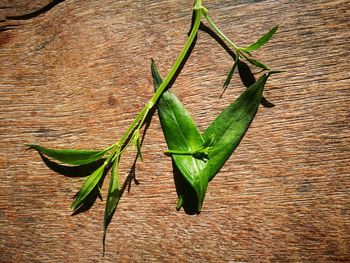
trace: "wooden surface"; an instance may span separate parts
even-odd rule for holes
[[[18,0],[0,0],[0,164],[0,262],[350,262],[350,120],[349,115],[350,61],[350,2],[345,0],[283,1],[207,0],[203,2],[221,29],[238,44],[248,44],[276,24],[282,24],[279,32],[267,46],[257,53],[258,57],[273,68],[288,71],[270,78],[264,95],[277,106],[271,109],[262,107],[242,143],[210,185],[201,215],[192,216],[175,209],[176,196],[170,159],[162,154],[166,146],[157,116],[153,119],[144,144],[144,162],[137,163],[136,175],[140,185],[132,184],[130,192],[124,194],[108,232],[106,254],[102,257],[102,226],[104,203],[98,199],[90,211],[71,217],[70,203],[84,179],[64,177],[48,169],[34,151],[25,152],[24,143],[36,143],[50,147],[74,148],[101,148],[115,142],[153,93],[149,64],[152,57],[157,61],[163,76],[167,73],[184,43],[190,22],[192,1],[158,0],[137,1],[107,0],[67,0],[51,6],[41,13],[35,12],[51,2],[47,0],[24,1]],[[202,131],[225,106],[229,104],[244,88],[236,76],[223,99],[219,100],[221,86],[232,63],[229,57],[206,33],[200,32],[196,48],[173,89],[188,107]],[[134,153],[128,152],[122,162],[121,176],[125,178],[133,161]]]

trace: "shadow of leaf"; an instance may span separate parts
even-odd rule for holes
[[[84,212],[88,211],[94,204],[97,199],[98,196],[100,200],[102,200],[102,196],[101,195],[100,190],[103,184],[105,178],[110,169],[109,167],[107,168],[106,168],[103,175],[98,184],[90,193],[84,200],[83,204],[76,210],[71,214],[72,216],[77,215]],[[80,192],[77,192],[73,198],[74,199],[77,195]]]
[[[196,194],[194,190],[190,184],[187,181],[178,169],[176,165],[173,160],[172,164],[173,168],[173,176],[178,197],[183,196],[183,201],[182,208],[184,209],[185,213],[190,215],[199,214],[198,207],[198,199]]]
[[[39,154],[46,166],[53,171],[64,176],[72,178],[86,177],[93,173],[94,171],[102,165],[105,159],[101,159],[92,163],[84,165],[74,166],[69,166],[57,163],[51,160],[39,152]],[[93,205],[98,197],[102,200],[102,198],[99,190],[102,186],[104,180],[110,168],[107,167],[99,183],[91,192],[86,198],[84,202],[77,210],[72,213],[72,216],[82,213],[90,209]],[[78,194],[77,192],[73,199]]]
[[[244,86],[247,88],[254,84],[256,81],[255,77],[250,68],[245,62],[240,60],[237,66],[240,78]],[[235,54],[221,38],[210,28],[202,23],[200,25],[200,30],[207,33],[210,36],[220,45],[222,46],[222,47],[232,58],[233,60],[237,59]],[[275,106],[274,104],[270,102],[264,97],[262,97],[261,103],[264,107],[271,108]]]
[[[100,195],[98,187],[95,187],[85,199],[82,205],[70,215],[74,216],[77,215],[81,213],[83,213],[89,210],[93,205],[97,199],[98,196],[101,200],[102,199]],[[78,194],[77,192],[75,196]],[[101,185],[103,184],[98,184]]]
[[[71,166],[60,164],[56,162],[52,161],[41,153],[39,152],[40,155],[43,161],[48,168],[58,173],[67,177],[85,177],[89,175],[99,167],[102,165],[105,160],[106,159],[101,159],[92,163],[84,165],[75,166]]]
[[[244,62],[240,60],[237,66],[240,78],[244,86],[248,88],[256,82],[256,80],[249,66]],[[275,106],[276,105],[270,102],[264,97],[262,97],[261,102],[262,105],[267,108],[271,108]]]

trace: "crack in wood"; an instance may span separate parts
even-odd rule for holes
[[[6,20],[28,20],[36,17],[44,13],[49,11],[57,5],[65,1],[66,0],[53,0],[53,1],[39,9],[33,12],[27,14],[15,16],[8,16],[7,15]]]

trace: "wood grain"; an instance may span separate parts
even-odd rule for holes
[[[151,57],[157,61],[163,76],[167,73],[184,43],[189,26],[192,1],[120,0],[65,0],[35,17],[22,17],[48,5],[50,1],[0,0],[0,7],[0,139],[0,262],[350,262],[350,161],[349,76],[350,2],[345,0],[280,1],[208,0],[203,2],[221,29],[240,45],[249,44],[277,23],[281,25],[279,32],[267,46],[257,53],[258,57],[273,68],[287,71],[270,78],[264,95],[277,106],[270,109],[262,107],[240,146],[209,186],[202,213],[196,217],[175,210],[176,196],[170,159],[161,154],[166,147],[157,115],[153,119],[144,144],[144,162],[137,163],[136,174],[140,184],[131,186],[131,190],[123,196],[108,233],[106,253],[102,258],[102,222],[104,203],[98,200],[90,211],[71,217],[70,204],[83,179],[67,178],[48,169],[35,152],[25,152],[24,143],[37,143],[51,147],[101,148],[115,142],[153,93],[149,66]],[[224,97],[220,100],[221,86],[232,63],[229,56],[206,34],[201,32],[195,49],[173,89],[189,109],[202,131],[244,88],[236,76]],[[135,154],[130,152],[123,158],[121,175],[125,179]]]

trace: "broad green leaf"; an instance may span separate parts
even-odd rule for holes
[[[198,149],[203,145],[204,141],[190,115],[177,97],[170,91],[166,91],[159,100],[158,107],[158,112],[165,138],[169,149],[174,151],[189,152],[193,152]],[[175,155],[171,155],[178,169],[195,191],[198,199],[198,211],[200,211],[201,207],[206,191],[208,183],[208,178],[202,176],[201,171],[205,165],[205,161],[193,157],[193,156],[185,154],[179,154]],[[155,89],[157,89],[162,82],[161,77],[153,61],[152,62],[152,74],[154,81]]]
[[[268,75],[264,74],[251,86],[247,89],[230,105],[220,114],[206,130],[203,135],[204,139],[214,137],[214,142],[211,150],[209,153],[209,158],[203,171],[208,177],[210,181],[217,173],[239,144],[250,125],[258,109],[262,96],[263,91]]]
[[[252,58],[246,57],[245,57],[249,63],[265,70],[269,70],[270,68],[261,62]]]
[[[106,149],[101,151],[99,150],[87,150],[65,149],[54,149],[42,147],[38,145],[30,144],[29,144],[25,146],[27,146],[32,149],[34,149],[43,154],[51,158],[63,163],[73,165],[82,165],[91,163],[100,159],[104,156],[107,151]]]
[[[269,41],[278,29],[279,26],[278,25],[274,27],[270,30],[270,31],[257,40],[256,42],[245,48],[244,49],[245,51],[250,52],[251,52],[258,49]]]
[[[170,91],[165,92],[159,100],[158,111],[159,116],[168,147],[177,168],[190,184],[195,191],[199,201],[199,211],[204,199],[207,186],[209,181],[212,180],[217,173],[239,144],[253,119],[258,109],[262,96],[263,91],[268,75],[265,74],[251,86],[247,89],[230,105],[221,113],[207,129],[202,136],[193,121],[186,109],[175,95]],[[161,84],[161,78],[154,64],[152,64],[152,73],[156,89]],[[194,153],[208,154],[208,159],[204,160],[196,158]],[[180,194],[177,208],[181,207],[183,202],[183,195]]]
[[[118,171],[119,156],[114,162],[112,168],[112,174],[110,179],[109,186],[106,203],[104,219],[104,232],[106,232],[106,230],[109,224],[115,210],[118,204],[120,197],[120,187]]]
[[[75,198],[75,199],[71,206],[73,210],[74,211],[75,211],[82,205],[85,200],[85,199],[96,186],[97,186],[101,179],[104,173],[105,168],[107,164],[108,163],[105,163],[97,169],[90,175],[89,175],[87,179]]]

